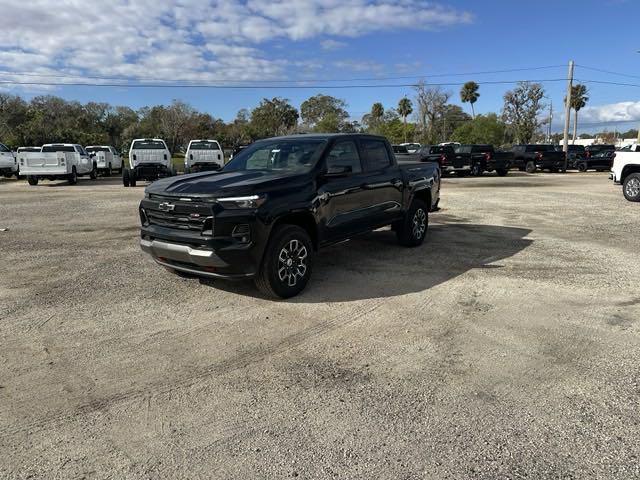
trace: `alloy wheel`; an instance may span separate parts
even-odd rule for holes
[[[281,250],[278,257],[278,277],[280,281],[291,287],[295,286],[305,275],[307,271],[307,264],[308,254],[306,246],[297,239],[291,239]]]
[[[412,222],[413,235],[415,239],[419,240],[424,236],[426,229],[426,222],[427,216],[425,211],[421,208],[415,212]]]
[[[637,197],[640,193],[640,179],[636,178],[632,178],[627,181],[627,182],[625,186],[625,193],[626,193],[628,197]]]

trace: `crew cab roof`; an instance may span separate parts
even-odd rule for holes
[[[43,147],[70,147],[81,146],[80,144],[62,143],[50,143],[48,144],[44,144]]]
[[[299,134],[268,138],[257,141],[272,140],[284,140],[307,139],[314,139],[327,140],[335,138],[374,138],[387,141],[386,137],[380,135],[361,133],[312,133],[308,134]]]

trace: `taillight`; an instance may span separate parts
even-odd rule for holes
[[[441,154],[440,159],[440,165],[443,166],[446,164],[446,156],[445,154]]]
[[[543,156],[541,152],[536,152],[536,158],[537,160],[541,160]]]
[[[485,153],[485,159],[486,161],[490,161],[492,158],[492,157],[491,153]]]
[[[591,152],[590,151],[586,151],[585,155],[588,160],[591,156]]]

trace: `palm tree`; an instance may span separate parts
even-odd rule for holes
[[[382,103],[377,102],[372,105],[370,116],[371,121],[373,129],[377,132],[381,122],[384,116],[384,108]]]
[[[474,103],[477,101],[480,95],[478,92],[479,86],[476,82],[470,81],[464,84],[460,92],[461,101],[464,103],[470,103],[472,110],[472,117],[475,119]]]
[[[413,108],[411,100],[410,101],[406,96],[399,101],[397,110],[399,114],[403,117],[404,127],[404,142],[407,143],[407,117],[413,112]]]
[[[582,84],[577,84],[571,87],[571,99],[570,106],[574,111],[574,121],[573,140],[572,142],[574,145],[577,137],[578,111],[585,106],[589,99],[588,95],[588,91],[586,86]],[[565,98],[565,104],[566,102],[566,96]]]

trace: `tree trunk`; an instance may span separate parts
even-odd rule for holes
[[[577,137],[577,133],[578,115],[578,110],[574,110],[574,117],[573,142],[572,142],[574,145]]]
[[[471,103],[472,113],[472,117],[475,121],[475,115],[474,104],[473,102],[469,102]]]
[[[404,143],[407,143],[407,119],[406,114],[403,119],[404,123]]]

